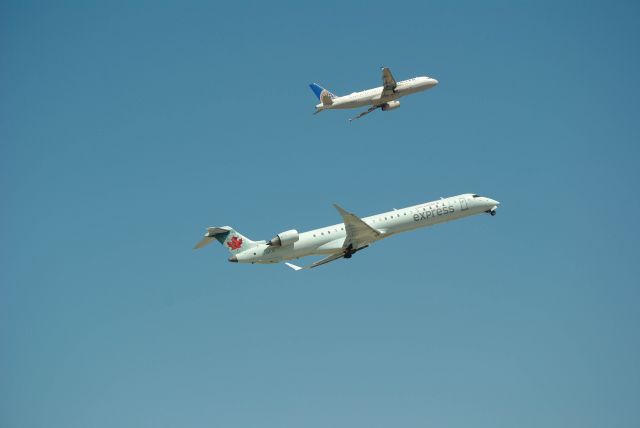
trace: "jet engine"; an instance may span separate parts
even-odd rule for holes
[[[384,111],[392,110],[397,108],[400,107],[400,101],[390,101],[382,105],[381,109]]]
[[[282,232],[277,235],[269,241],[268,240],[267,245],[277,247],[291,245],[299,240],[299,234],[297,230],[293,229],[283,232]]]

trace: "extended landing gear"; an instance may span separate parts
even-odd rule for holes
[[[368,247],[368,245],[355,249],[354,249],[352,244],[351,244],[346,248],[345,248],[343,257],[346,259],[350,259],[356,252]]]
[[[497,212],[497,207],[496,209],[495,207],[491,209],[486,211],[484,211],[492,216],[495,216]]]
[[[497,211],[498,210],[491,210],[490,212],[491,216],[495,216]]]
[[[350,259],[352,256],[357,250],[354,250],[352,244],[350,244],[344,251],[344,258],[346,259]]]

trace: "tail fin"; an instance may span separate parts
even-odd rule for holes
[[[311,83],[309,86],[316,96],[321,102],[324,105],[333,105],[333,99],[337,97],[332,93],[327,90],[316,83]]]
[[[207,232],[202,240],[195,245],[194,249],[199,249],[207,245],[212,242],[214,238],[226,247],[233,255],[255,246],[257,243],[242,235],[229,226],[225,226],[223,227],[211,227],[207,228]]]

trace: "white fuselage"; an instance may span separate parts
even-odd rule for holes
[[[437,85],[437,80],[426,76],[422,76],[406,80],[397,82],[397,85],[393,93],[386,96],[382,97],[383,88],[382,86],[346,95],[333,98],[333,103],[330,105],[317,104],[316,108],[320,110],[327,109],[347,109],[360,107],[370,105],[380,105],[390,101],[393,101],[407,95],[427,90]]]
[[[500,204],[492,199],[471,194],[463,194],[400,209],[396,209],[384,213],[362,218],[367,224],[381,233],[379,240],[386,238],[395,234],[487,212],[495,209]],[[235,255],[239,263],[276,263],[312,255],[332,254],[342,250],[346,235],[343,222],[329,226],[305,232],[299,234],[299,240],[293,244],[279,247],[269,246],[266,241],[259,242],[255,246]]]

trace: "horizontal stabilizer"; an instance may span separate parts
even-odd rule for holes
[[[200,249],[211,243],[213,239],[213,237],[211,237],[205,236],[204,238],[195,245],[193,249],[195,250]]]
[[[216,236],[228,234],[231,228],[213,227],[208,227],[203,239],[196,244],[193,249],[195,250],[200,249],[206,246],[211,243]]]

